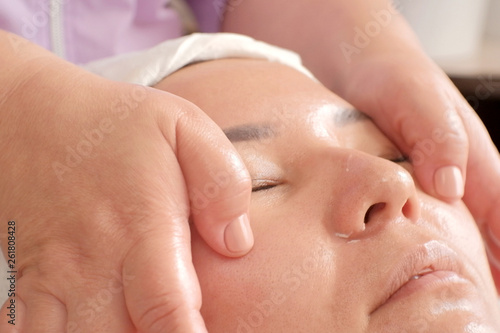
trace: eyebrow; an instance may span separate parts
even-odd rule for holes
[[[271,124],[246,124],[224,129],[223,131],[228,139],[233,143],[247,141],[256,141],[276,136],[276,132]],[[367,115],[354,108],[340,108],[333,116],[333,121],[336,127],[342,127],[357,122],[370,119]]]
[[[238,126],[222,130],[226,136],[231,142],[252,141],[260,140],[276,136],[276,132],[275,132],[270,124],[247,124],[245,125]]]

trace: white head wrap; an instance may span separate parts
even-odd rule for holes
[[[226,58],[259,58],[277,62],[291,67],[315,80],[314,76],[301,64],[301,59],[296,53],[258,41],[246,36],[228,33],[203,34],[198,33],[167,41],[147,50],[126,54],[89,63],[83,68],[109,79],[149,86],[154,85],[167,76],[191,63]]]

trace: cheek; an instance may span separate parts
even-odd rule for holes
[[[443,239],[447,240],[459,253],[463,253],[470,261],[477,262],[479,258],[484,258],[484,248],[481,236],[474,220],[463,203],[464,202],[458,202],[454,204],[446,204],[425,194],[419,193],[421,200],[421,213],[424,221],[432,221],[432,224],[423,226],[426,228],[433,228],[438,235]],[[479,259],[478,266],[484,266],[484,262]]]
[[[202,314],[210,332],[260,332],[297,331],[301,326],[303,331],[321,331],[333,325],[332,296],[337,287],[335,283],[334,252],[331,247],[321,242],[316,232],[295,233],[293,223],[287,220],[288,227],[265,228],[266,232],[257,226],[254,227],[256,243],[253,249],[247,256],[237,259],[225,258],[210,250],[194,230],[193,235],[193,261],[199,278],[203,296]]]
[[[447,241],[459,255],[463,256],[464,260],[477,275],[481,277],[482,283],[480,289],[485,299],[490,299],[489,295],[495,295],[496,293],[491,277],[491,275],[483,241],[477,226],[473,218],[462,201],[451,205],[442,202],[425,194],[418,194],[422,199],[422,215],[425,219],[433,221],[432,225],[426,225],[425,228],[434,228],[436,234]]]

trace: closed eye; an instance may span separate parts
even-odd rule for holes
[[[261,179],[256,179],[252,180],[252,193],[269,190],[281,184],[280,182],[275,180]],[[410,162],[409,157],[404,155],[401,155],[397,157],[388,159],[392,162],[399,164]]]
[[[252,192],[254,192],[265,191],[273,188],[279,185],[280,183],[276,181],[270,180],[255,180],[255,178],[252,182]]]
[[[390,159],[390,161],[398,164],[402,163],[409,162],[409,157],[404,155],[402,155],[396,158]]]

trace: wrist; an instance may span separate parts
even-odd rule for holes
[[[391,18],[381,18],[374,14],[373,19],[353,28],[351,33],[336,43],[338,49],[333,54],[329,76],[328,86],[342,96],[345,96],[345,89],[353,79],[359,76],[360,72],[365,72],[366,68],[384,63],[389,66],[393,63],[405,63],[407,67],[413,62],[430,62],[430,61],[421,47],[417,38],[400,13],[395,12]]]
[[[322,23],[322,32],[326,29],[331,33],[319,33],[313,40],[308,48],[304,47],[299,52],[303,58],[304,63],[323,84],[332,90],[341,95],[345,86],[352,80],[352,75],[368,64],[394,59],[417,58],[427,58],[415,34],[401,13],[392,5],[392,1],[380,0],[374,0],[367,3],[362,1],[352,0],[348,3],[345,1],[339,0],[334,12],[338,13],[335,20]]]

